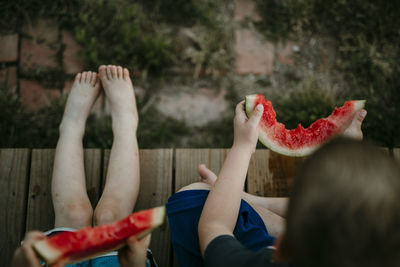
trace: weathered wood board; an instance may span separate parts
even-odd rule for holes
[[[101,149],[85,149],[84,152],[85,174],[86,176],[86,187],[88,196],[93,208],[95,207],[100,197],[101,181],[102,172],[101,167],[102,153]]]
[[[0,266],[9,266],[14,251],[19,245],[24,236],[25,228],[26,204],[28,180],[29,162],[29,149],[0,149],[0,223],[1,227],[0,232]]]
[[[400,148],[394,148],[393,151],[393,156],[398,163],[400,164]]]
[[[51,197],[51,179],[54,159],[55,149],[33,149],[32,152],[30,170],[30,179],[28,195],[27,218],[26,231],[35,230],[39,230],[44,231],[53,228],[54,224],[54,212]]]
[[[296,169],[298,168],[304,159],[299,157],[290,157],[282,155],[266,149],[258,149],[253,155],[250,161],[247,180],[247,192],[258,196],[273,197],[285,197],[289,196],[293,182]]]
[[[199,182],[200,180],[199,175],[197,170],[199,165],[203,163],[211,170],[218,175],[221,168],[223,162],[226,157],[228,150],[226,149],[176,149],[175,162],[175,192],[183,187],[195,182]]]

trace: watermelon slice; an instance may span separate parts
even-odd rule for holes
[[[245,108],[248,118],[258,104],[264,105],[264,112],[260,122],[259,141],[272,150],[278,153],[290,156],[305,156],[310,154],[323,143],[344,131],[350,124],[356,112],[362,109],[365,104],[365,100],[346,101],[342,107],[337,108],[326,118],[318,119],[307,128],[303,128],[300,123],[296,129],[287,130],[283,124],[276,121],[276,115],[271,102],[265,99],[263,95],[248,95],[245,100]]]
[[[126,241],[129,237],[134,235],[140,239],[157,227],[163,223],[165,215],[165,207],[161,206],[152,209],[140,211],[132,214],[125,218],[112,224],[95,227],[90,227],[84,228],[75,232],[64,232],[44,240],[38,241],[32,245],[35,250],[47,264],[52,264],[61,262],[66,263],[72,263],[77,262],[97,256],[111,251],[116,250],[125,245]]]

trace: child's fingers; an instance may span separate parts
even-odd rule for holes
[[[255,109],[254,111],[249,119],[248,123],[252,126],[257,126],[259,123],[262,116],[263,112],[264,109],[262,104],[258,104]]]
[[[245,101],[244,100],[240,102],[236,105],[235,113],[235,117],[239,119],[239,120],[244,122],[247,118],[247,117],[244,110],[244,105]]]
[[[141,247],[143,248],[143,247],[147,248],[149,246],[151,237],[151,234],[149,234],[140,240],[138,240],[135,236],[131,236],[127,241],[127,246],[128,244],[129,250],[131,250],[133,252]]]
[[[21,241],[21,245],[25,244],[29,244],[30,245],[37,241],[42,240],[40,239],[45,239],[47,237],[43,232],[37,231],[33,231],[26,233],[25,237],[23,241]]]
[[[135,236],[132,236],[128,238],[127,241],[127,247],[129,251],[134,252],[136,248],[136,245],[138,241]]]
[[[148,248],[149,245],[151,240],[151,234],[149,234],[146,236],[141,240],[138,242],[142,243],[143,246],[145,246],[145,248]]]
[[[30,231],[32,232],[28,232],[25,237],[24,242],[28,243],[32,243],[39,240],[46,238],[46,236],[43,232],[35,231]]]
[[[53,267],[62,267],[66,265],[68,261],[68,259],[63,259],[57,262],[50,266]]]

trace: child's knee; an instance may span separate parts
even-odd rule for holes
[[[116,210],[110,207],[103,207],[101,208],[96,208],[96,210],[94,212],[93,222],[94,226],[96,226],[104,224],[109,224],[114,222],[121,218]]]
[[[56,227],[70,227],[79,229],[84,227],[91,226],[92,224],[93,210],[90,203],[82,202],[77,202],[70,204],[66,207],[64,211],[56,212]]]

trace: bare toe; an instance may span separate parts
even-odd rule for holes
[[[92,86],[96,86],[97,80],[97,73],[96,72],[92,72],[91,84]]]
[[[106,67],[105,65],[101,65],[98,69],[99,74],[101,77],[105,77],[107,75],[106,72]]]
[[[86,79],[87,72],[83,72],[81,76],[81,78],[80,82],[83,83],[87,80]]]
[[[86,78],[85,81],[86,83],[90,83],[91,81],[92,76],[92,72],[90,71],[89,70],[86,74]]]
[[[123,77],[123,71],[121,66],[118,66],[117,69],[117,75],[118,79],[122,79]]]
[[[107,79],[110,80],[112,79],[111,65],[109,65],[106,67]]]
[[[217,178],[216,174],[209,169],[203,164],[200,164],[198,167],[198,172],[201,178],[201,181],[210,185],[213,185],[215,182]]]
[[[83,74],[79,73],[75,76],[75,82],[79,82],[78,83],[81,81],[81,77],[82,75]]]
[[[128,69],[126,68],[124,68],[123,71],[123,78],[126,80],[130,78]]]
[[[113,65],[111,68],[111,71],[113,79],[117,79],[118,77],[117,73],[117,69],[116,66]]]

